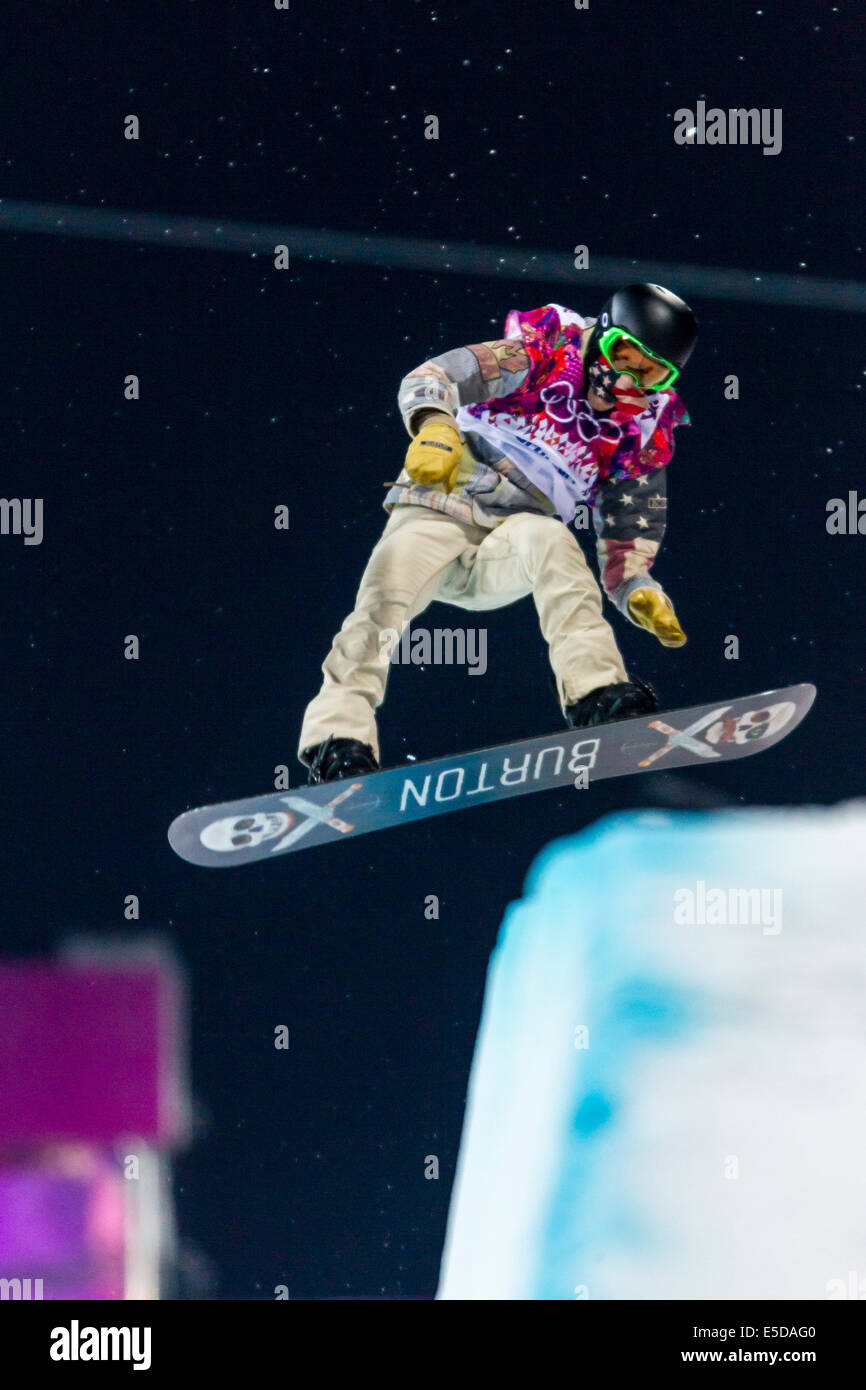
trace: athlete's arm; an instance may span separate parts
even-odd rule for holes
[[[602,583],[607,596],[630,621],[652,632],[664,645],[681,646],[686,640],[671,603],[660,584],[649,574],[665,534],[667,502],[666,468],[659,468],[638,478],[609,480],[599,488],[593,513]]]
[[[666,469],[661,468],[637,478],[608,480],[599,487],[593,511],[593,518],[597,539],[597,551],[603,587],[608,597],[623,613],[630,592],[641,585],[661,589],[661,585],[649,575],[665,534],[667,501]]]
[[[462,462],[464,444],[454,417],[460,406],[504,396],[523,383],[530,365],[521,339],[480,343],[447,352],[422,364],[402,380],[398,395],[398,402],[402,417],[412,440],[407,451],[404,468],[412,482],[426,486],[444,485],[448,492],[455,487]]]
[[[503,397],[523,384],[529,369],[529,361],[521,338],[479,343],[451,350],[421,364],[402,380],[398,393],[398,406],[409,434],[415,436],[425,419],[441,414],[453,420],[460,406]]]

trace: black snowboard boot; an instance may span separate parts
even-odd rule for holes
[[[638,678],[627,682],[611,684],[597,688],[573,704],[566,707],[565,713],[568,724],[573,728],[584,728],[652,714],[658,710],[659,704],[656,692],[650,684]]]
[[[308,783],[313,785],[349,777],[362,776],[378,771],[379,765],[370,746],[355,739],[331,736],[321,744],[305,750],[301,759],[308,767]]]

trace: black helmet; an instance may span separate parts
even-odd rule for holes
[[[674,381],[690,356],[696,340],[697,322],[694,313],[682,299],[662,286],[651,284],[634,284],[617,291],[608,300],[595,324],[586,359],[587,367],[594,362],[602,350],[602,338],[612,329],[620,329],[635,339],[649,354],[662,360],[673,368],[673,372],[657,389],[662,389]]]

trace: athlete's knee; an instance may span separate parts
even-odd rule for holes
[[[562,521],[554,517],[529,513],[522,513],[508,521],[508,531],[512,543],[522,547],[527,546],[555,547],[576,544],[571,533]]]
[[[553,517],[522,514],[515,525],[510,528],[509,537],[511,543],[520,554],[524,563],[531,572],[550,564],[553,559],[579,565],[583,564],[583,555],[575,538],[563,522]]]

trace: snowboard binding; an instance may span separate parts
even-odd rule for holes
[[[597,688],[573,704],[566,707],[565,713],[568,724],[573,728],[585,728],[648,715],[658,711],[659,704],[655,689],[648,683],[638,678],[627,682],[617,683]]]
[[[350,777],[362,776],[379,771],[379,764],[370,746],[355,739],[330,736],[321,744],[304,750],[301,761],[308,766],[308,784],[314,785]]]

